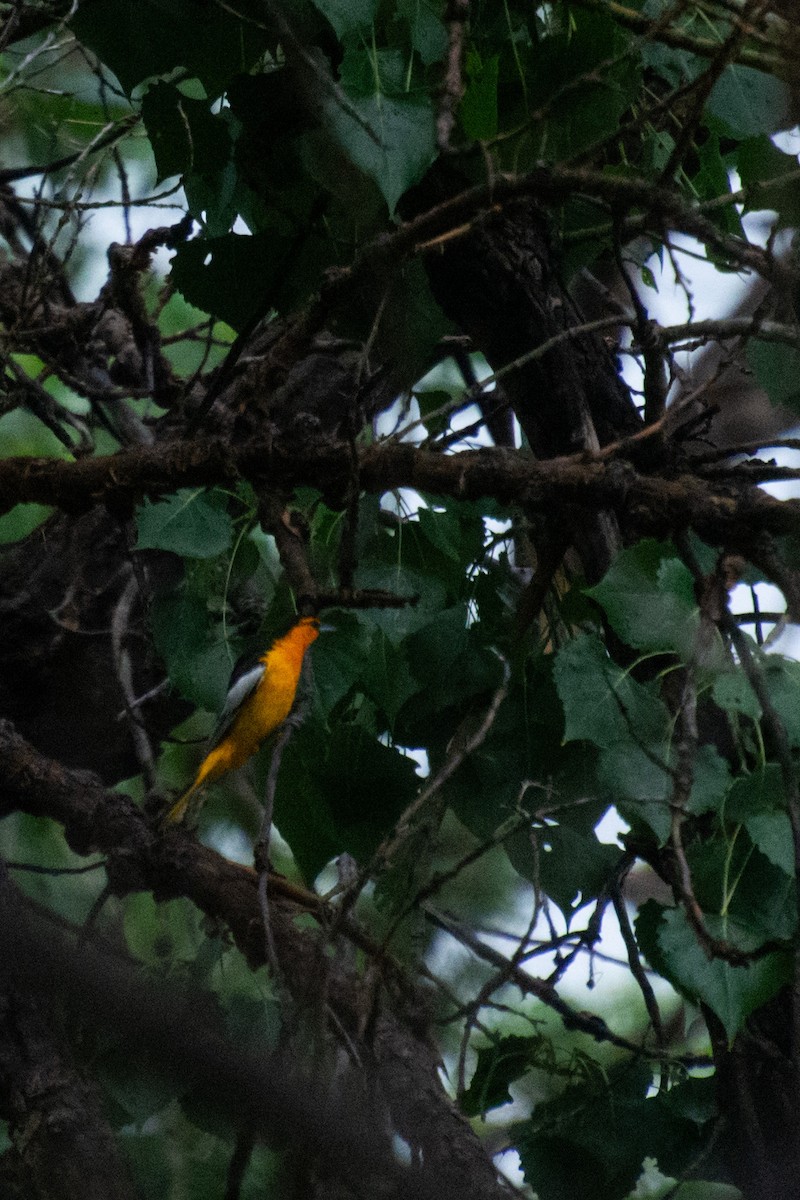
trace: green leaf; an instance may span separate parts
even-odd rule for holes
[[[697,1126],[702,1126],[717,1119],[718,1109],[716,1093],[717,1082],[711,1074],[701,1077],[687,1077],[667,1091],[659,1094],[660,1101],[669,1111]]]
[[[654,692],[634,680],[611,660],[601,640],[593,634],[580,634],[560,650],[556,659],[554,677],[565,715],[564,740],[587,740],[602,748],[631,745],[638,737],[644,745],[649,745],[653,738],[662,739],[670,723],[667,709]]]
[[[753,843],[766,858],[788,876],[794,879],[796,868],[792,830],[788,814],[782,811],[754,813],[745,819],[744,826]]]
[[[164,662],[171,681],[186,699],[197,706],[216,713],[222,709],[234,658],[217,622],[212,621],[206,602],[193,594],[186,585],[178,591],[155,601],[151,610],[151,623],[155,647]]]
[[[565,914],[598,896],[607,885],[620,856],[620,847],[599,842],[593,830],[583,831],[563,823],[556,826],[547,826],[537,833],[540,849],[538,864],[540,884],[543,890]],[[531,835],[526,832],[524,836],[530,841]]]
[[[341,42],[350,34],[368,31],[374,20],[379,0],[313,0],[315,6],[328,20]]]
[[[402,721],[409,724],[402,736],[406,742],[406,732],[412,733],[407,745],[426,744],[431,731],[430,721],[436,718],[439,733],[443,735],[447,727],[444,717],[448,712],[452,718],[463,716],[474,697],[484,697],[497,687],[502,669],[497,657],[479,642],[477,635],[467,628],[468,605],[461,604],[443,610],[409,637],[405,646],[411,671],[418,684],[418,695],[402,714]]]
[[[330,101],[326,106],[327,120],[330,129],[352,162],[378,185],[392,215],[401,196],[420,179],[436,155],[433,105],[427,96],[406,95],[393,97],[379,94],[366,97],[356,96],[350,100],[350,111]]]
[[[448,415],[438,415],[439,410],[450,405],[453,398],[449,392],[439,389],[426,390],[420,388],[414,390],[413,394],[418,404],[421,419],[425,421],[428,429],[431,433],[441,432],[448,425]]]
[[[670,828],[669,799],[673,787],[668,764],[670,720],[666,707],[653,690],[636,682],[611,661],[601,641],[593,635],[579,635],[558,652],[554,677],[565,715],[565,740],[588,740],[601,749],[596,774],[607,801],[622,806],[626,819],[643,819],[662,842],[668,837]]]
[[[321,727],[309,720],[292,738],[283,754],[275,797],[274,823],[291,848],[296,864],[306,880],[313,881],[321,869],[345,848],[340,841],[322,781],[323,748]],[[265,777],[268,762],[258,762],[258,773]],[[267,759],[266,752],[262,751],[258,759]]]
[[[561,233],[564,240],[562,270],[566,279],[571,280],[584,267],[590,267],[610,248],[611,238],[610,226],[598,228],[596,208],[581,197],[576,197],[567,201],[561,209],[560,216]]]
[[[462,545],[462,526],[455,512],[446,509],[435,511],[422,507],[418,514],[418,520],[421,531],[428,541],[445,555],[457,563],[462,563],[465,557]],[[482,536],[474,548],[477,553],[482,546]]]
[[[375,631],[369,651],[361,666],[360,678],[364,691],[374,702],[380,711],[386,715],[391,726],[405,703],[421,689],[411,672],[405,650],[392,642],[381,629]]]
[[[236,330],[242,329],[250,319],[268,312],[271,305],[271,290],[277,278],[282,261],[283,241],[269,231],[252,235],[229,233],[219,237],[197,238],[178,247],[171,264],[174,284],[189,303],[220,318]]]
[[[800,694],[800,663],[770,653],[762,659],[762,667],[771,700],[783,725],[791,747],[795,749],[800,748],[800,704],[797,699]]]
[[[158,182],[175,175],[183,175],[189,211],[214,234],[225,234],[237,214],[234,197],[239,177],[232,162],[233,146],[229,113],[211,114],[207,102],[188,98],[170,84],[158,83],[149,88],[142,101],[142,115],[155,156]]]
[[[730,766],[719,754],[715,747],[701,744],[695,757],[692,788],[686,810],[697,816],[709,811],[718,811],[724,802],[731,783]]]
[[[698,78],[707,68],[707,60],[690,52],[667,45],[655,40],[644,39],[641,45],[641,52],[643,63],[656,72],[672,87],[677,88]]]
[[[742,1026],[747,1016],[777,993],[791,979],[791,955],[782,953],[770,954],[742,967],[734,967],[719,959],[709,959],[698,943],[696,935],[688,923],[682,909],[664,909],[654,901],[648,901],[640,911],[636,924],[637,937],[648,960],[680,993],[694,1002],[707,1003],[720,1019],[731,1042]]]
[[[659,1177],[657,1185],[658,1190],[643,1192],[651,1200],[712,1200],[743,1200],[742,1192],[734,1185],[710,1180],[680,1180],[670,1177]]]
[[[540,733],[545,744],[550,740],[546,731],[526,724],[527,711],[521,689],[514,687],[500,708],[488,736],[481,746],[466,758],[447,785],[448,804],[468,830],[481,840],[490,837],[515,811],[520,790],[520,780],[539,773]],[[477,729],[486,712],[491,694],[487,687],[468,707],[459,709],[464,714],[453,735],[457,745]],[[423,740],[411,744],[421,744],[434,751],[435,759],[444,754],[452,726],[442,726],[431,713],[420,729]],[[537,864],[531,860],[531,848],[529,842],[512,860],[514,867],[526,878],[536,877]],[[493,670],[496,683],[500,665],[495,660],[486,667]],[[545,747],[542,758],[551,761]]]
[[[686,853],[698,902],[706,914],[706,921],[710,931],[748,952],[756,950],[769,940],[791,940],[797,924],[797,911],[793,880],[758,851],[743,832],[734,830],[728,838],[715,838],[689,847]]]
[[[535,1064],[537,1052],[541,1047],[543,1038],[535,1036],[528,1037],[512,1035],[499,1038],[488,1046],[479,1048],[477,1054],[477,1064],[468,1088],[461,1098],[461,1110],[469,1117],[478,1116],[512,1101],[508,1086],[521,1077]]]
[[[601,751],[598,761],[597,772],[598,780],[607,803],[617,805],[623,818],[630,823],[645,822],[656,836],[661,844],[665,844],[669,838],[671,826],[670,802],[673,786],[666,767],[659,766],[662,756],[652,758],[638,745],[628,742],[615,745]]]
[[[221,939],[208,937],[192,967],[192,977],[218,997],[224,1015],[226,1029],[234,1044],[243,1044],[246,1040],[252,1047],[257,1041],[265,1050],[276,1047],[280,1025],[280,1004],[273,994],[273,985],[264,966],[255,971],[237,948],[228,944]],[[202,963],[203,951],[208,948],[207,965]],[[213,953],[216,944],[217,953]]]
[[[362,862],[367,860],[396,819],[411,801],[419,785],[415,762],[396,750],[383,745],[358,726],[342,726],[333,729],[322,774],[323,785],[336,827],[341,833],[341,846]]]
[[[699,200],[716,200],[731,193],[731,186],[728,168],[720,153],[720,138],[716,130],[712,130],[697,148],[699,169],[692,178],[692,185]],[[724,232],[735,236],[744,237],[741,221],[736,206],[732,204],[714,207],[714,220]]]
[[[724,804],[723,814],[726,824],[742,823],[755,813],[770,812],[786,808],[786,799],[781,770],[777,763],[768,763],[748,774],[736,778],[730,788]]]
[[[409,27],[412,47],[420,56],[423,65],[428,66],[441,60],[447,51],[448,35],[441,16],[442,6],[429,0],[397,0],[397,11],[398,17],[405,20]]]
[[[144,79],[182,67],[201,80],[210,97],[218,96],[233,73],[249,70],[268,45],[270,38],[264,29],[259,6],[250,0],[239,0],[236,11],[207,4],[199,15],[195,0],[139,0],[134,4],[121,4],[116,0],[84,0],[68,22],[78,40],[93,50],[115,74],[128,95]]]
[[[372,631],[352,613],[338,612],[325,613],[325,622],[335,626],[331,633],[323,633],[314,647],[313,668],[313,690],[320,709],[326,716],[345,697],[354,690],[369,657]]]
[[[533,136],[527,131],[523,144],[515,141],[514,156],[524,149],[530,157],[517,163],[515,170],[545,157],[552,162],[576,153],[613,132],[638,91],[640,79],[639,59],[629,54],[626,36],[606,12],[573,10],[564,29],[527,47],[522,39],[512,48],[507,39],[503,44],[500,68],[500,131],[518,128],[522,120],[530,121],[531,114],[537,114]],[[524,87],[518,75],[524,74]],[[517,86],[509,86],[512,78]]]
[[[743,670],[738,669],[715,676],[712,687],[713,699],[720,708],[731,713],[739,713],[756,721],[761,718],[761,706]]]
[[[169,551],[189,558],[210,558],[226,552],[231,546],[233,528],[231,519],[218,500],[199,489],[195,490],[181,489],[168,499],[154,503],[146,500],[137,513],[138,540],[135,549],[155,549]]]
[[[351,100],[357,97],[375,97],[382,101],[385,96],[405,96],[407,92],[407,60],[400,48],[387,48],[368,51],[357,45],[349,45],[345,50],[339,69],[340,84]]]
[[[211,1200],[224,1194],[227,1172],[225,1157],[226,1144],[223,1139],[227,1131],[218,1111],[207,1102],[200,1101],[191,1094],[183,1100],[182,1108],[186,1119],[190,1124],[195,1136],[184,1150],[180,1164],[184,1169],[181,1174],[188,1194],[194,1200]]]
[[[113,1047],[106,1050],[93,1065],[106,1095],[112,1099],[124,1115],[118,1122],[142,1124],[163,1110],[176,1096],[176,1085],[164,1070],[162,1064],[147,1060],[147,1052],[145,1047],[135,1056],[131,1054],[130,1047],[120,1048]]]
[[[426,269],[419,258],[394,267],[391,288],[387,291],[385,281],[380,288],[380,298],[374,301],[382,306],[383,322],[390,331],[391,356],[405,362],[409,374],[416,373],[420,374],[428,368],[434,348],[455,328],[439,306],[434,296]],[[374,322],[374,308],[364,310],[365,323],[363,327],[365,333],[372,329]],[[431,428],[431,432],[438,432],[442,425],[437,424]]]
[[[208,130],[212,144],[203,146],[195,142],[193,146],[193,169],[184,176],[184,187],[189,211],[202,225],[210,237],[224,236],[229,231],[243,205],[241,188],[237,168],[232,159],[232,144],[227,127],[228,122],[223,119],[227,114],[223,113],[216,119],[217,123]]]
[[[49,507],[37,504],[18,504],[0,516],[0,546],[22,540],[42,524],[52,511]]]
[[[316,722],[308,721],[289,743],[282,760],[275,801],[275,823],[288,842],[305,877],[312,880],[329,860],[346,850],[361,862],[367,861],[388,830],[413,797],[419,784],[414,761],[383,745],[360,726],[336,724],[326,733]]]
[[[724,71],[715,84],[708,101],[708,110],[729,129],[735,137],[746,138],[760,134],[769,134],[785,128],[789,119],[790,97],[788,86],[779,79],[756,69],[731,63]]]
[[[677,557],[671,545],[646,539],[619,554],[601,582],[587,592],[603,607],[616,633],[628,644],[645,652],[658,651],[673,651],[685,659],[692,655],[699,619],[691,573]]]
[[[639,1114],[652,1078],[650,1069],[639,1064],[609,1080],[591,1076],[584,1085],[576,1084],[566,1089],[561,1096],[538,1105],[529,1126],[520,1128],[517,1145],[526,1180],[542,1200],[573,1200],[578,1196],[591,1196],[599,1200],[619,1200],[635,1183],[642,1161],[637,1122],[632,1120],[634,1108]]]
[[[701,1117],[703,1102],[715,1112],[713,1101],[714,1080],[697,1081],[701,1086],[685,1099],[678,1094],[686,1085],[647,1098],[653,1074],[647,1065],[630,1063],[607,1072],[594,1071],[583,1082],[572,1084],[558,1098],[537,1103],[531,1122],[518,1126],[516,1141],[526,1179],[541,1200],[574,1200],[578,1197],[590,1197],[594,1200],[623,1200],[639,1177],[645,1157],[655,1157],[662,1168],[678,1174],[703,1146],[706,1123]]]
[[[726,798],[723,813],[726,825],[742,824],[756,847],[770,862],[792,878],[795,873],[794,845],[790,822],[786,809],[786,798],[781,769],[777,763],[769,763],[750,774],[739,778],[733,783]]]
[[[498,87],[500,58],[499,54],[492,55],[484,62],[476,49],[470,49],[467,53],[465,63],[465,72],[467,84],[459,111],[460,120],[466,137],[478,140],[488,139],[496,135],[498,128]]]
[[[669,750],[670,720],[668,711],[654,691],[636,682],[611,661],[602,643],[596,636],[583,634],[572,640],[557,655],[554,677],[565,715],[565,740],[588,740],[601,749],[596,774],[608,801],[623,806],[635,806],[625,819],[639,818],[645,821],[662,842],[669,836],[670,818],[668,803],[672,788],[667,759]]]
[[[643,168],[650,173],[662,172],[667,165],[675,149],[675,141],[673,136],[665,130],[655,130],[645,135],[642,147],[642,155],[641,159]],[[647,286],[657,291],[655,279],[651,272],[644,264],[640,264],[642,272],[642,277]]]
[[[796,412],[800,409],[800,350],[793,346],[751,338],[747,344],[746,354],[748,363],[753,372],[758,383],[766,392],[771,402],[777,406],[785,406]]]
[[[797,177],[798,163],[796,154],[787,154],[778,149],[767,135],[746,139],[740,144],[735,161],[742,185],[747,191],[744,211],[775,210],[778,214],[778,227],[795,227],[800,224],[800,189]]]
[[[172,176],[181,175],[187,170],[192,160],[192,141],[185,106],[199,103],[187,99],[173,85],[160,82],[148,88],[142,100],[141,108],[142,118],[152,147],[157,169],[156,183]]]
[[[166,1196],[170,1194],[172,1183],[172,1175],[170,1163],[175,1153],[160,1129],[158,1133],[144,1132],[143,1128],[131,1128],[129,1119],[124,1122],[126,1127],[121,1134],[121,1143],[126,1162],[129,1164],[138,1196]]]
[[[141,961],[152,967],[173,967],[177,960],[191,960],[197,952],[202,940],[201,919],[197,910],[183,898],[157,904],[148,892],[139,892],[125,898],[124,919],[124,932],[129,951]]]

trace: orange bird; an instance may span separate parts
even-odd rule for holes
[[[305,652],[321,632],[317,617],[302,617],[292,627],[287,634],[276,640],[259,660],[258,665],[239,678],[230,689],[213,737],[211,748],[204,759],[191,786],[169,809],[165,818],[166,823],[177,823],[183,820],[191,800],[199,791],[230,771],[240,767],[255,754],[262,744],[287,718],[293,706],[299,682]]]

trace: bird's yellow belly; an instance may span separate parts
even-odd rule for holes
[[[236,766],[241,765],[256,752],[262,743],[288,716],[293,702],[294,688],[280,686],[280,681],[276,680],[273,673],[266,671],[258,686],[242,707],[237,724],[236,735]]]

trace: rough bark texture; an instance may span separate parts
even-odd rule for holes
[[[136,1200],[128,1169],[104,1116],[97,1088],[77,1071],[64,1039],[53,1034],[57,1005],[48,1012],[47,1002],[16,989],[8,961],[2,972],[2,992],[0,996],[0,1111],[9,1124],[13,1145],[4,1155],[0,1170],[11,1195],[44,1200],[109,1200]]]
[[[705,1013],[712,1038],[717,1075],[717,1092],[721,1122],[720,1150],[729,1167],[732,1181],[739,1187],[747,1200],[790,1200],[797,1195],[800,1176],[800,1139],[797,1132],[798,1097],[791,1057],[790,1031],[791,995],[786,988],[750,1018],[745,1028],[730,1047],[724,1030],[713,1013]]]
[[[6,634],[0,646],[0,709],[41,751],[68,765],[96,770],[108,784],[137,773],[139,768],[125,712],[125,699],[113,650],[113,625],[116,609],[133,571],[137,574],[138,598],[124,633],[124,648],[134,665],[133,680],[137,695],[147,694],[163,680],[163,670],[154,653],[147,620],[147,600],[180,578],[180,560],[167,554],[132,551],[134,532],[105,508],[95,508],[79,517],[55,515],[24,541],[3,549],[0,582],[0,612]],[[155,738],[164,737],[189,707],[163,691],[153,696],[140,710]]]

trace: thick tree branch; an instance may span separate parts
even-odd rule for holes
[[[416,1182],[393,1158],[384,1132],[366,1110],[363,1097],[352,1086],[339,1089],[332,1105],[324,1065],[311,1073],[303,1067],[292,1067],[279,1050],[271,1055],[266,1045],[234,1046],[212,1019],[203,996],[160,985],[127,959],[93,943],[81,943],[24,900],[9,883],[5,883],[0,921],[0,944],[5,962],[13,963],[12,977],[18,984],[46,997],[77,1020],[90,1020],[94,1029],[103,1031],[134,1056],[144,1044],[167,1077],[199,1096],[229,1123],[254,1129],[277,1145],[308,1146],[312,1139],[328,1166],[340,1177],[375,1187],[378,1178],[389,1184],[385,1196],[417,1195],[433,1197],[433,1188]],[[53,1171],[61,1174],[70,1160],[63,1147],[51,1164]],[[126,1196],[121,1179],[103,1195]],[[77,1184],[70,1193],[36,1192],[31,1195],[77,1196]],[[100,1191],[80,1193],[100,1197]]]
[[[320,298],[320,307],[312,319],[321,322],[323,310],[353,294],[373,272],[386,273],[405,258],[433,251],[440,254],[444,243],[473,233],[478,224],[491,220],[511,202],[529,197],[549,207],[579,195],[597,206],[599,210],[620,215],[620,234],[629,235],[648,230],[662,237],[666,228],[696,237],[726,259],[772,279],[783,279],[790,272],[769,250],[722,232],[700,205],[689,205],[676,189],[641,178],[610,174],[584,167],[549,166],[542,164],[524,175],[499,174],[488,183],[463,190],[430,207],[394,231],[382,235],[364,247],[350,267],[331,271]],[[722,202],[731,204],[742,197],[725,196]]]
[[[73,1200],[78,1194],[86,1200],[103,1200],[112,1195],[119,1200],[135,1200],[136,1196],[129,1177],[128,1168],[103,1113],[100,1093],[77,1069],[62,1038],[54,1032],[61,1021],[51,1021],[52,992],[35,995],[19,977],[19,963],[6,944],[0,976],[0,1091],[2,1116],[8,1120],[14,1144],[3,1156],[3,1173],[12,1177],[20,1195],[33,1200]],[[0,925],[0,942],[4,931],[1,926],[20,919],[24,901],[6,878],[0,885],[3,915]],[[52,936],[37,950],[42,961],[52,961]]]
[[[743,550],[765,534],[796,534],[800,529],[800,501],[778,501],[745,479],[737,482],[733,468],[724,482],[707,481],[697,474],[645,475],[606,451],[538,461],[525,453],[492,448],[447,455],[394,443],[380,443],[359,453],[359,478],[362,489],[376,494],[405,486],[469,501],[489,496],[503,503],[520,502],[533,509],[569,504],[594,510],[599,504],[617,510],[640,532],[665,534],[689,525],[709,540]],[[101,503],[125,515],[145,496],[155,498],[181,487],[231,484],[241,479],[288,490],[301,485],[317,486],[334,506],[342,502],[350,479],[353,459],[347,446],[320,446],[289,454],[269,440],[254,439],[236,448],[218,438],[198,442],[177,441],[74,462],[22,457],[0,460],[0,513],[19,503],[36,502],[77,514]]]
[[[93,775],[67,770],[36,752],[7,722],[0,722],[0,772],[5,782],[0,813],[20,810],[60,822],[71,848],[82,855],[98,849],[106,854],[110,889],[121,895],[134,890],[151,890],[158,900],[184,894],[208,915],[227,924],[237,945],[254,967],[264,962],[264,937],[258,898],[258,877],[254,871],[228,861],[178,830],[160,837],[128,797],[106,791]],[[427,1197],[469,1195],[470,1200],[494,1200],[505,1193],[483,1148],[444,1093],[438,1078],[438,1057],[425,1032],[427,1001],[385,956],[381,959],[387,1002],[376,1009],[362,1057],[374,1065],[375,1077],[358,1083],[374,1099],[379,1088],[397,1129],[419,1153],[419,1168],[387,1173],[398,1184],[397,1195]],[[328,963],[325,981],[320,978],[321,961],[315,936],[298,929],[294,920],[302,905],[321,914],[325,903],[272,875],[269,890],[283,902],[271,906],[271,926],[283,973],[299,1004],[323,992],[340,1028],[346,1029],[351,1040],[361,1041],[364,1004],[359,977],[336,961]],[[289,1088],[282,1107],[281,1097],[265,1080],[260,1061],[257,1078],[246,1074],[246,1113],[260,1112],[261,1129],[274,1118],[273,1130],[283,1136],[300,1118],[307,1128],[321,1113],[313,1102],[303,1115],[298,1090]],[[352,1154],[359,1154],[355,1141],[369,1132],[362,1126],[348,1130],[337,1119],[330,1149],[334,1163],[351,1153],[346,1137],[354,1135]],[[162,1002],[165,1025],[143,1012],[148,1025],[139,1035],[149,1045],[160,1045],[164,1028],[170,1046],[169,1002]],[[118,1004],[117,989],[109,989],[105,967],[93,969],[103,1006]],[[383,1107],[374,1108],[376,1126],[363,1145],[370,1153],[382,1145]],[[210,1079],[222,1070],[227,1051],[220,1045],[211,1062]],[[34,946],[27,958],[32,970],[42,969],[47,956]],[[15,920],[7,920],[0,930],[4,939],[21,937]],[[369,943],[350,920],[344,932],[367,948]],[[237,1094],[238,1083],[228,1075],[231,1097]],[[125,1012],[138,1011],[141,1005],[125,1001]],[[231,1063],[235,1073],[243,1069],[243,1060]]]

